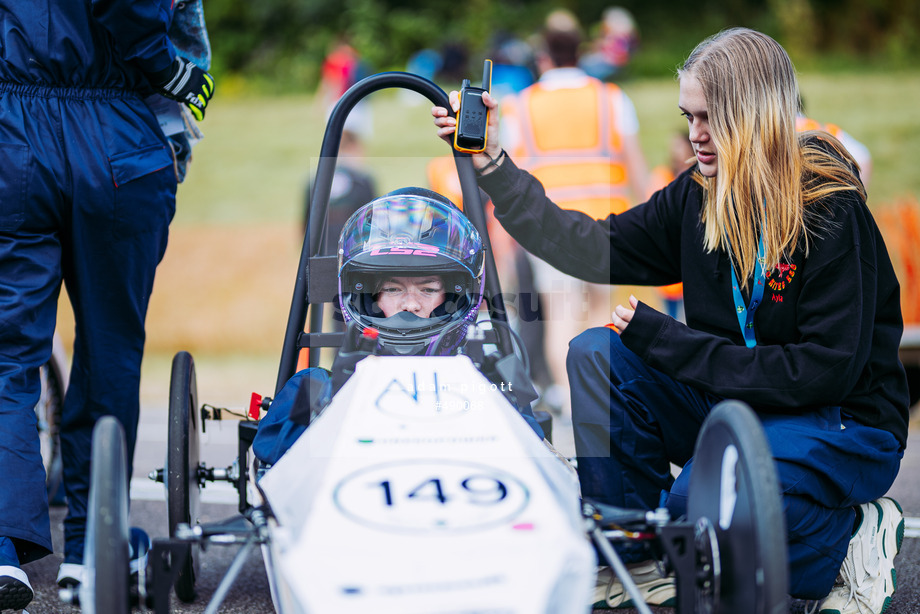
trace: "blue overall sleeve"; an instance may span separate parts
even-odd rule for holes
[[[304,379],[313,379],[325,393],[331,393],[331,379],[328,371],[318,368],[310,368],[299,371],[287,381],[271,404],[267,413],[260,421],[252,446],[253,454],[262,461],[269,464],[275,464],[304,431],[306,427],[291,420],[290,418],[298,400],[298,392],[301,386],[310,386]],[[320,399],[328,394],[319,394]]]
[[[176,57],[176,52],[168,36],[168,31],[172,18],[175,0],[92,0],[93,16],[111,35],[122,54],[124,60],[133,62],[139,69],[146,73],[156,73],[168,67]]]

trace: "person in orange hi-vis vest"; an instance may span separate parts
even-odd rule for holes
[[[552,376],[549,369],[545,344],[545,318],[540,297],[534,286],[534,273],[532,263],[526,251],[505,231],[495,218],[491,201],[485,193],[481,192],[485,209],[489,236],[511,325],[520,335],[530,359],[530,376],[539,390],[545,390],[552,384]],[[430,189],[446,197],[463,209],[461,187],[453,155],[432,158],[426,166],[426,173]]]
[[[871,154],[866,146],[835,124],[819,122],[800,113],[796,120],[796,128],[798,132],[815,131],[823,131],[833,136],[839,140],[853,157],[859,166],[859,176],[864,185],[868,189],[872,168]]]
[[[605,219],[609,214],[621,212],[645,198],[648,175],[647,166],[638,141],[638,121],[633,104],[621,88],[589,76],[577,66],[583,39],[579,23],[571,13],[557,9],[547,17],[537,53],[539,81],[502,102],[502,141],[516,161],[540,180],[550,197],[563,208],[581,211],[596,219]],[[544,391],[543,400],[551,411],[562,414],[568,404],[565,352],[568,342],[583,330],[608,322],[612,305],[610,287],[591,284],[563,274],[540,259],[530,255],[533,263],[536,287],[540,293],[546,317],[546,351],[554,384]]]

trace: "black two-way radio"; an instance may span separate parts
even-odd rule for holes
[[[457,115],[457,125],[454,138],[454,147],[459,151],[470,153],[479,153],[484,151],[486,145],[489,111],[482,99],[482,93],[491,91],[492,61],[488,58],[484,63],[482,87],[473,87],[468,79],[463,80],[460,92],[460,108]]]

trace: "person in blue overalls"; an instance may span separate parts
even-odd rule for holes
[[[63,281],[71,301],[76,325],[71,378],[62,412],[61,439],[68,510],[64,530],[64,564],[79,564],[82,560],[88,492],[91,434],[97,418],[115,415],[127,431],[129,476],[139,413],[139,375],[145,337],[144,322],[156,268],[166,248],[168,226],[175,211],[176,176],[172,151],[144,97],[157,92],[187,104],[200,120],[215,86],[210,75],[178,56],[167,35],[173,9],[173,0],[53,0],[39,3],[3,0],[0,24],[3,52],[0,61],[0,423],[0,464],[6,477],[0,493],[0,610],[22,609],[34,595],[21,565],[45,557],[52,549],[45,483],[34,407],[40,395],[39,369],[51,356],[58,297]]]

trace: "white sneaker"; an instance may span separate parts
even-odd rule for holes
[[[82,564],[66,563],[62,563],[59,568],[56,582],[59,587],[64,588],[74,588],[80,585],[83,579],[84,566]]]
[[[648,561],[641,563],[627,565],[627,569],[638,588],[645,602],[650,605],[669,607],[676,607],[676,588],[675,579],[670,576],[663,578],[655,561]],[[614,572],[609,567],[603,566],[598,568],[596,584],[592,608],[634,608],[635,606],[629,594]]]
[[[830,593],[819,605],[819,614],[881,614],[889,607],[892,596],[896,588],[896,571],[893,562],[900,549],[904,532],[904,522],[901,506],[891,498],[886,497],[859,506],[858,511],[861,515],[859,527],[849,543],[847,555],[843,563],[836,583]]]
[[[141,568],[146,568],[148,554],[153,544],[146,532],[139,528],[131,527],[129,537],[129,574],[137,574]],[[77,563],[61,563],[56,582],[60,588],[76,588],[83,582],[84,565]]]

